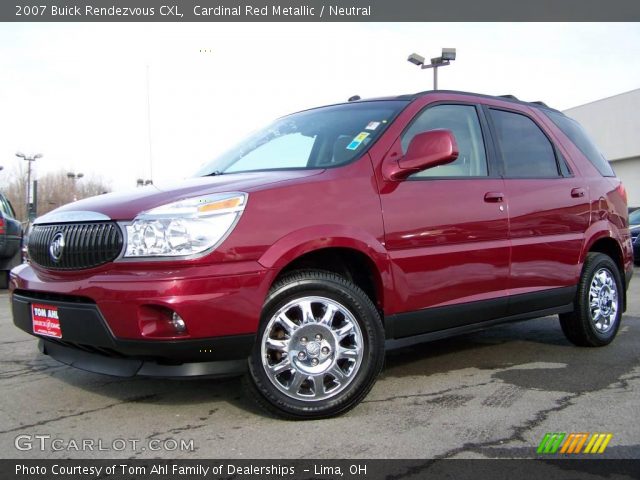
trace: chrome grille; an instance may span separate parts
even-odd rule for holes
[[[122,250],[123,242],[123,236],[121,230],[114,222],[100,222],[98,223],[69,223],[54,225],[37,225],[33,227],[29,236],[28,249],[30,260],[44,268],[62,270],[71,270],[92,268],[109,262],[115,259]],[[52,242],[61,233],[64,239],[64,245],[60,250],[59,259],[55,259],[50,250]]]

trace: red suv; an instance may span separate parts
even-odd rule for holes
[[[119,376],[219,376],[246,372],[249,389],[264,406],[288,418],[330,417],[352,408],[365,397],[382,369],[385,350],[476,330],[499,323],[557,314],[566,337],[577,346],[609,345],[618,331],[633,268],[625,188],[577,123],[543,104],[460,92],[438,91],[388,98],[357,101],[318,108],[283,117],[200,169],[196,177],[165,188],[151,186],[128,193],[110,194],[72,203],[36,220],[27,244],[31,263],[13,269],[11,282],[14,323],[40,339],[40,350],[61,362],[86,370]]]

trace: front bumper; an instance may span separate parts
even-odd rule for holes
[[[257,330],[263,302],[269,287],[268,271],[255,262],[232,262],[228,265],[195,265],[176,267],[148,261],[149,265],[110,265],[104,268],[67,273],[50,273],[37,270],[32,265],[22,265],[11,271],[11,292],[46,303],[70,300],[76,303],[94,304],[112,335],[117,339],[138,340],[169,340],[152,333],[144,333],[141,323],[148,308],[164,308],[176,312],[184,321],[187,327],[186,339],[204,339],[214,337],[254,334]]]
[[[198,265],[183,267],[153,265],[148,268],[107,268],[56,275],[38,271],[29,265],[22,265],[12,271],[11,282],[13,318],[17,327],[34,336],[31,304],[44,304],[57,307],[62,335],[60,339],[39,335],[41,351],[62,362],[89,371],[120,376],[140,375],[169,377],[230,375],[243,372],[253,347],[263,301],[268,285],[268,272],[252,262],[239,262],[234,265]],[[168,308],[178,313],[184,320],[188,330],[185,334],[170,336],[151,334],[142,327],[141,316],[149,306]]]
[[[177,340],[132,340],[115,338],[95,304],[72,301],[48,301],[48,304],[58,308],[62,338],[51,338],[37,335],[40,339],[39,347],[42,352],[51,356],[61,362],[91,372],[128,377],[136,375],[170,377],[199,376],[220,376],[238,374],[246,371],[246,358],[250,355],[255,339],[253,334],[208,338]],[[42,303],[42,300],[15,293],[12,297],[13,318],[16,326],[33,335],[31,303]]]

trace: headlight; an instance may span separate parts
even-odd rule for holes
[[[127,244],[124,257],[166,257],[187,256],[200,253],[213,247],[225,237],[232,229],[241,215],[247,202],[248,194],[235,192],[186,199],[158,207],[138,215],[131,224],[126,226]]]

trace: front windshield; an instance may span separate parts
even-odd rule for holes
[[[370,145],[376,140],[408,102],[404,101],[384,101],[380,100],[336,105],[314,109],[290,115],[277,120],[266,128],[250,136],[233,148],[200,168],[195,176],[201,176],[261,170],[325,168],[345,164],[359,156]]]
[[[629,216],[629,221],[630,225],[639,225],[640,223],[640,209],[636,210],[634,210]]]

